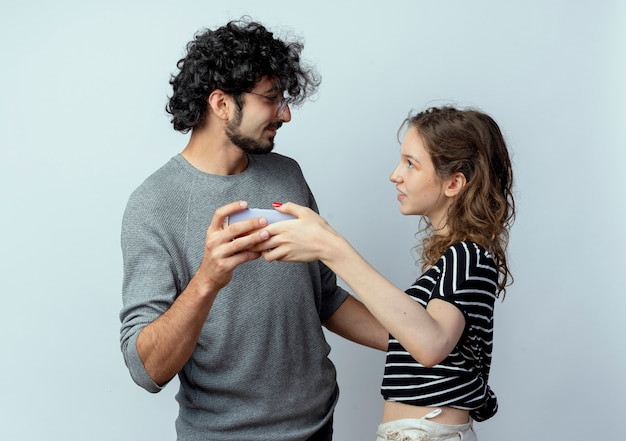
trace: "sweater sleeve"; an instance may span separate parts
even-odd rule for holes
[[[124,272],[122,291],[123,306],[120,313],[121,329],[121,349],[132,379],[140,386],[153,394],[163,389],[154,382],[147,372],[139,356],[136,344],[138,335],[143,328],[164,313],[171,305],[179,292],[175,266],[165,244],[166,240],[155,223],[155,217],[146,201],[134,194],[129,201],[122,222],[121,240]]]
[[[330,318],[343,303],[346,299],[349,293],[337,285],[337,278],[333,271],[320,261],[318,261],[321,279],[321,290],[322,294],[320,312],[320,321],[323,323]],[[310,208],[319,214],[319,210],[315,198],[305,180],[305,184],[308,194]]]
[[[319,262],[322,286],[322,295],[320,313],[320,321],[323,323],[330,318],[343,303],[349,294],[343,289],[337,285],[336,275],[324,264],[321,261]]]

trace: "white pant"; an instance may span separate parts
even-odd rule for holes
[[[472,426],[472,421],[466,424],[460,425],[447,425],[429,421],[430,418],[433,418],[441,413],[441,409],[437,408],[424,417],[417,419],[404,419],[392,421],[378,426],[377,435],[377,441],[445,441],[449,440],[470,441],[478,441]]]

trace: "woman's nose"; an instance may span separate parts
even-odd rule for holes
[[[401,179],[401,177],[398,172],[398,167],[396,167],[392,172],[389,178],[391,182],[398,183]]]

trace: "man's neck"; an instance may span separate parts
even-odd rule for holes
[[[242,172],[248,167],[248,159],[246,153],[231,142],[227,137],[212,133],[204,128],[193,129],[189,142],[182,152],[182,156],[193,166],[203,172],[216,175],[234,175]]]

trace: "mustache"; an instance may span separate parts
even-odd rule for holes
[[[268,124],[266,128],[272,130],[277,130],[284,124],[281,122],[276,122]]]

